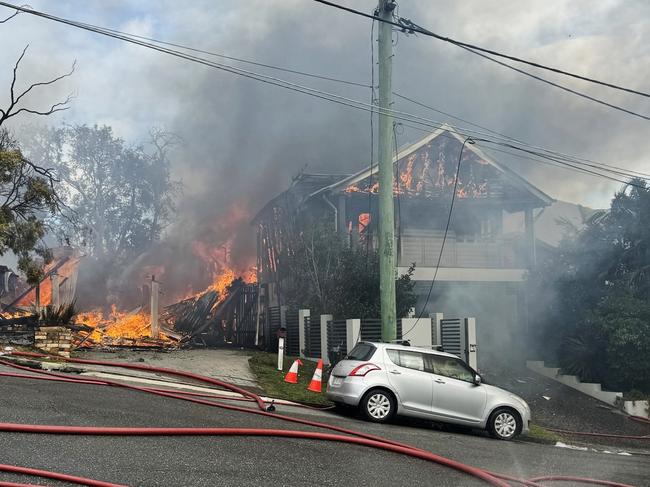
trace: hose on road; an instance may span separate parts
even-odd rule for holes
[[[65,377],[53,372],[32,369],[9,362],[0,361],[2,364],[47,375],[49,379],[76,382],[94,385],[116,386],[163,396],[226,409],[261,415],[314,427],[323,428],[354,436],[349,436],[290,430],[232,428],[114,428],[59,426],[22,425],[6,423],[0,424],[0,430],[5,431],[58,434],[109,434],[166,435],[205,435],[210,434],[289,437],[344,442],[382,449],[420,458],[466,473],[496,486],[509,486],[502,479],[519,483],[532,487],[542,487],[535,479],[525,480],[472,467],[418,448],[388,439],[328,424],[280,415],[269,412],[262,398],[255,394],[223,381],[187,372],[145,365],[70,358],[62,358],[67,362],[116,367],[160,373],[189,378],[221,387],[236,392],[257,403],[259,410],[189,397],[198,395],[194,393],[187,394],[125,384],[104,379],[98,380],[90,380]],[[618,487],[625,485],[620,483],[575,477],[570,477],[574,480]],[[46,359],[47,355],[28,352],[12,352],[11,355]],[[543,480],[555,480],[557,476],[537,478]],[[98,485],[116,485],[103,483]]]
[[[0,464],[0,471],[24,475],[34,476],[71,483],[95,487],[127,487],[123,485],[106,482],[75,476],[60,473],[37,469],[17,466]],[[5,482],[0,482],[0,487],[5,486],[29,486],[32,484],[20,484]]]

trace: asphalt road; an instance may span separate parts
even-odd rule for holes
[[[485,485],[463,474],[420,460],[358,446],[315,441],[264,438],[186,437],[101,437],[0,433],[0,463],[40,468],[135,486],[190,486],[271,485],[294,486],[312,485],[335,486],[428,486]],[[37,424],[120,426],[208,426],[261,428],[306,429],[310,428],[273,419],[113,388],[0,377],[0,421]],[[374,425],[351,417],[319,412],[315,414],[296,410],[291,414],[368,432],[411,444],[466,463],[522,477],[552,474],[579,475],[613,480],[639,486],[650,485],[650,456],[625,456],[587,451],[577,451],[524,442],[499,442],[474,433],[455,433],[437,430],[425,424],[400,423],[391,425]],[[65,485],[56,483],[0,473],[0,480],[28,482],[41,485]]]

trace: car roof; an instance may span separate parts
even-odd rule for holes
[[[422,347],[417,347],[392,343],[376,342],[369,342],[365,341],[359,343],[367,343],[372,345],[378,348],[389,348],[397,350],[414,351],[437,355],[441,356],[450,357],[458,359],[459,357],[453,354],[445,352],[441,352],[436,350]]]

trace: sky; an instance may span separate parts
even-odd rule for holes
[[[253,215],[271,197],[283,190],[298,172],[349,173],[368,165],[370,148],[369,114],[199,65],[22,13],[0,27],[0,103],[6,104],[12,66],[26,44],[30,46],[19,72],[19,82],[24,84],[57,76],[77,62],[75,74],[56,85],[33,92],[28,105],[42,107],[73,93],[75,97],[68,111],[46,118],[22,117],[11,125],[19,137],[23,123],[58,123],[110,124],[118,135],[133,144],[143,141],[151,127],[161,127],[179,134],[185,142],[173,155],[174,174],[186,187],[178,208],[184,230],[226,210],[237,200]],[[502,68],[451,45],[422,36],[410,36],[396,34],[393,84],[395,91],[468,120],[537,145],[631,169],[650,171],[648,122],[608,109]],[[31,7],[54,15],[256,61],[364,83],[371,79],[371,21],[306,0],[190,1],[103,0],[30,0]],[[639,0],[503,0],[431,1],[401,0],[398,14],[440,34],[648,92],[650,57],[650,2]],[[620,184],[490,152],[552,197],[594,207],[605,207]],[[535,73],[639,112],[650,115],[650,100],[547,73]],[[369,89],[330,83],[248,66],[243,67],[367,102],[370,98]],[[454,121],[398,99],[393,107],[435,120]],[[424,133],[405,127],[398,137],[398,146],[418,140]],[[370,14],[376,1],[339,1]],[[0,17],[11,12],[0,7]]]

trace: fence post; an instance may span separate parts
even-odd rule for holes
[[[327,314],[325,315],[320,315],[320,327],[321,349],[321,357],[323,361],[324,365],[329,365],[328,340],[327,327],[327,323],[333,320],[333,315]]]
[[[475,318],[470,317],[464,319],[465,333],[465,337],[466,341],[465,346],[465,355],[466,361],[474,370],[478,370],[477,365],[477,350],[476,327]]]
[[[346,319],[346,332],[347,352],[349,352],[353,349],[357,342],[360,338],[361,320],[359,319]]]
[[[305,359],[305,334],[306,336],[305,324],[306,318],[310,317],[310,309],[300,309],[298,312],[298,318],[299,322],[298,324],[299,346],[299,356]]]
[[[430,313],[431,322],[432,328],[432,340],[435,340],[435,345],[440,346],[442,345],[441,332],[441,322],[444,318],[443,313]]]

